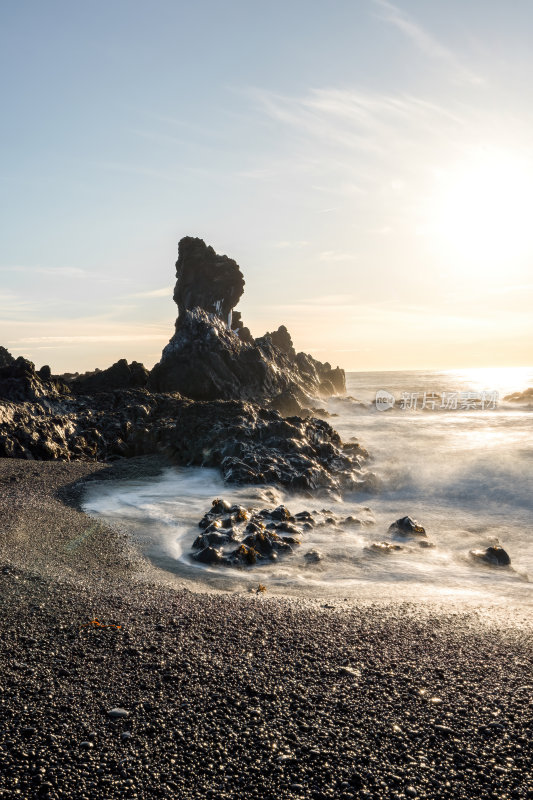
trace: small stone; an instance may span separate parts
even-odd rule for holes
[[[93,742],[89,741],[82,741],[79,746],[83,749],[92,749],[94,746]]]
[[[362,675],[359,669],[348,666],[342,666],[340,669],[340,674],[345,675],[356,678],[358,678]]]
[[[122,708],[116,707],[107,712],[107,716],[112,719],[117,719],[124,718],[129,716],[130,712]]]
[[[120,737],[122,741],[126,741],[130,739],[132,736],[131,732],[129,731],[125,731],[121,733],[121,737]]]

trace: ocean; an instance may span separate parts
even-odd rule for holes
[[[162,475],[141,481],[105,482],[88,488],[83,505],[87,513],[128,530],[155,564],[175,576],[211,588],[239,591],[265,585],[270,592],[315,597],[422,597],[471,599],[477,602],[531,603],[533,570],[533,407],[503,400],[506,395],[533,386],[533,367],[452,371],[415,371],[347,373],[347,397],[329,399],[327,409],[333,415],[328,420],[346,442],[356,438],[371,454],[370,470],[379,478],[379,489],[371,493],[354,493],[343,498],[298,496],[273,487],[241,487],[225,485],[215,469],[169,467]],[[364,524],[355,529],[321,528],[309,532],[291,555],[278,562],[244,569],[204,566],[190,560],[189,553],[200,519],[217,496],[248,507],[264,508],[283,503],[293,512],[326,508],[337,514],[360,518]],[[409,515],[423,525],[433,547],[421,548],[414,542],[395,552],[376,552],[371,546],[373,542],[392,541],[388,528],[396,519]],[[499,543],[511,557],[511,568],[495,568],[471,557],[470,552]],[[304,554],[315,548],[323,557],[316,563],[309,563]]]

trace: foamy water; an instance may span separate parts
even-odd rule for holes
[[[468,372],[417,372],[349,373],[346,398],[329,401],[330,421],[346,442],[355,437],[372,453],[371,467],[383,484],[379,493],[349,496],[343,499],[298,497],[271,487],[237,487],[224,485],[218,471],[198,468],[171,468],[155,479],[102,484],[89,489],[85,499],[85,511],[126,527],[156,564],[174,573],[228,588],[264,584],[271,589],[320,595],[343,595],[370,590],[385,596],[392,593],[408,597],[421,593],[531,602],[533,570],[533,474],[532,409],[503,402],[503,395],[533,385],[533,370],[472,371]],[[190,560],[189,553],[200,519],[216,496],[248,507],[263,508],[285,503],[292,512],[327,508],[337,515],[361,517],[366,523],[355,529],[319,528],[307,533],[293,555],[276,563],[247,569],[207,567]],[[422,549],[414,543],[399,552],[383,555],[367,549],[372,543],[391,539],[387,530],[393,521],[408,514],[423,524],[435,548]],[[468,552],[498,542],[506,549],[512,559],[512,569],[493,569],[470,559]],[[467,408],[482,402],[457,394],[457,408],[441,408],[443,397],[449,399],[455,391],[488,397],[487,408]],[[379,411],[373,401],[378,389],[388,390],[397,400],[389,411]],[[308,564],[304,554],[311,549],[319,550],[323,557],[318,564]],[[495,390],[501,399],[494,403]]]

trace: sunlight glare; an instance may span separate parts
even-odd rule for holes
[[[484,267],[509,267],[510,263],[533,251],[533,230],[531,224],[533,209],[533,171],[530,164],[523,162],[506,152],[486,149],[475,153],[467,159],[441,175],[440,195],[435,212],[435,227],[439,239],[454,257],[458,257],[469,266],[479,264]]]

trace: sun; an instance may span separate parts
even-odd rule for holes
[[[433,212],[434,222],[432,226],[440,245],[445,247],[449,256],[460,259],[463,264],[499,267],[505,268],[533,251],[533,170],[530,164],[509,152],[485,148],[474,152],[464,160],[439,174],[438,189]]]

